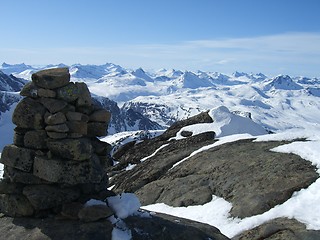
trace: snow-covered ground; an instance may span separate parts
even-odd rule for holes
[[[224,234],[230,238],[244,231],[252,228],[274,218],[283,217],[294,218],[306,225],[308,229],[320,230],[320,218],[319,214],[320,210],[320,178],[307,188],[294,193],[292,197],[284,203],[276,206],[268,211],[262,214],[242,219],[236,218],[232,218],[229,213],[233,205],[220,197],[213,196],[212,201],[203,205],[184,207],[172,207],[163,203],[153,204],[141,208],[151,211],[165,213],[176,216],[190,219],[216,226]],[[301,130],[290,130],[276,134],[263,135],[258,137],[255,141],[292,140],[292,139],[307,138],[308,141],[299,141],[284,145],[269,150],[279,152],[296,154],[309,161],[318,168],[318,172],[320,175],[320,136],[316,133],[319,133],[320,129],[310,129],[309,131]],[[197,152],[205,150],[223,143],[230,142],[241,139],[254,138],[246,133],[241,135],[232,135],[219,138],[219,141],[203,148]]]

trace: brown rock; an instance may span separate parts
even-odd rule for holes
[[[106,218],[111,216],[115,213],[106,205],[94,205],[92,206],[86,206],[81,209],[78,214],[79,219],[84,222],[92,222],[96,221],[100,219]]]
[[[21,194],[0,194],[0,208],[1,212],[5,213],[6,215],[14,217],[29,216],[33,215],[34,211],[33,207],[32,206],[25,196]]]
[[[81,82],[77,82],[76,85],[79,90],[79,98],[78,98],[76,103],[78,107],[82,107],[91,106],[92,104],[92,102],[91,95],[88,88],[86,84]]]
[[[49,69],[43,70],[33,74],[32,76],[32,80],[36,85],[36,86],[47,89],[53,89],[57,88],[62,87],[68,84],[70,80],[70,76],[68,68],[56,68],[52,69]]]
[[[83,135],[87,135],[87,122],[75,121],[68,121],[67,124],[70,133],[79,133]]]
[[[57,112],[59,113],[45,115],[45,122],[46,124],[51,125],[62,124],[66,122],[66,116],[61,112]]]
[[[21,128],[32,129],[42,129],[44,125],[43,122],[43,117],[46,111],[46,110],[41,104],[34,100],[28,97],[23,99],[22,99],[18,104],[13,113],[12,120],[12,122],[16,125]]]
[[[65,139],[57,141],[58,140],[49,140],[47,143],[48,149],[54,154],[63,158],[82,161],[90,158],[92,154],[92,146],[90,140],[85,138],[80,138],[78,139]]]
[[[1,157],[1,163],[5,164],[5,165],[19,169],[26,172],[30,172],[32,168],[34,156],[35,155],[34,151],[26,148],[18,147],[14,145],[8,145],[4,147]]]
[[[41,98],[40,101],[43,106],[47,109],[48,109],[50,113],[54,113],[58,112],[63,109],[68,105],[67,102],[61,100],[49,98]]]
[[[64,124],[50,125],[46,126],[45,129],[48,132],[50,132],[65,133],[69,131],[69,128],[66,123],[62,123]]]
[[[23,193],[27,198],[35,209],[38,210],[42,210],[51,208],[56,207],[61,205],[65,202],[70,202],[75,200],[79,198],[80,194],[80,191],[75,188],[62,188],[58,186],[48,185],[28,185],[23,189]]]
[[[35,130],[33,131],[29,131],[25,134],[24,139],[24,145],[26,148],[39,149],[45,149],[47,148],[46,143],[47,136],[46,131],[42,130]]]
[[[108,111],[104,109],[100,109],[95,111],[89,116],[89,121],[94,122],[98,122],[109,123],[111,117],[111,113]]]
[[[92,137],[96,136],[100,137],[102,136],[106,136],[108,132],[107,131],[108,125],[106,123],[96,122],[89,122],[88,125],[88,133],[87,131],[88,136],[92,136]]]
[[[57,89],[57,98],[63,100],[67,102],[72,102],[78,99],[80,92],[77,86],[77,85],[72,82],[71,82],[67,85],[61,88]]]

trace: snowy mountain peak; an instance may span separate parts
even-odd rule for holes
[[[132,72],[132,76],[133,75],[136,77],[141,78],[147,81],[151,82],[154,80],[141,68],[139,68]]]
[[[278,75],[278,76],[272,79],[271,80],[266,86],[265,90],[275,89],[288,90],[299,90],[304,88],[300,85],[294,82],[290,76],[286,75]]]
[[[28,69],[32,69],[32,67],[28,65],[24,64],[26,63],[16,64],[10,64],[3,62],[5,63],[2,63],[0,70],[1,70],[6,74],[20,73]]]
[[[187,88],[195,89],[201,87],[208,87],[213,86],[212,82],[208,79],[210,78],[201,78],[197,75],[194,73],[189,71],[185,71],[182,76],[178,78],[178,84],[180,87]]]

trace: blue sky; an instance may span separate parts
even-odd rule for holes
[[[100,64],[111,62],[130,68],[142,67],[146,69],[172,68],[192,70],[217,71],[229,74],[234,71],[261,72],[271,75],[284,74],[314,76],[320,77],[320,0],[314,0],[163,0],[159,1],[145,0],[63,0],[9,0],[0,0],[1,6],[0,20],[1,24],[0,53],[0,61],[10,63],[24,63],[33,65],[55,63],[65,63]]]

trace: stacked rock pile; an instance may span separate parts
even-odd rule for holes
[[[101,141],[96,137],[107,135],[107,125],[110,120],[110,112],[95,106],[92,101],[90,93],[85,83],[76,83],[70,82],[70,75],[67,68],[58,68],[40,71],[32,75],[32,81],[23,88],[20,94],[25,97],[18,104],[13,114],[12,121],[16,125],[13,144],[4,147],[0,162],[4,164],[4,177],[0,183],[0,211],[9,216],[47,216],[53,213],[59,213],[63,207],[73,202],[84,202],[93,197],[103,199],[103,195],[107,194],[108,179],[105,170],[110,164],[110,145]]]

